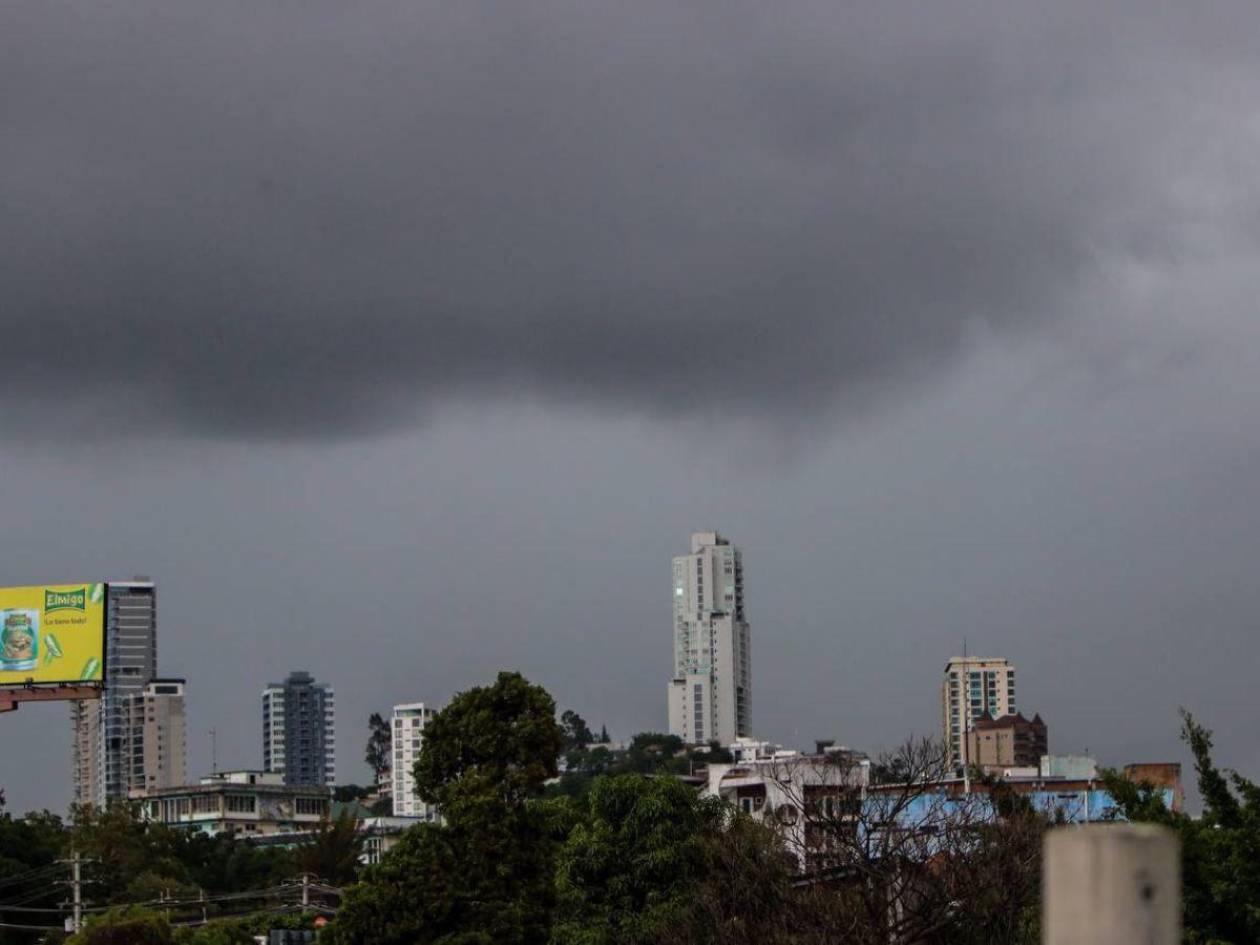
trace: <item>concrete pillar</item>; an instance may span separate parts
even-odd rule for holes
[[[1179,945],[1181,938],[1181,894],[1179,841],[1174,832],[1156,825],[1117,823],[1062,827],[1049,831],[1043,846],[1043,900],[1042,945]]]

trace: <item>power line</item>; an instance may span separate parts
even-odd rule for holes
[[[22,883],[38,881],[41,877],[61,872],[61,864],[54,863],[42,867],[38,867],[16,874],[0,878],[0,887]]]
[[[69,885],[67,880],[59,880],[46,885],[39,889],[21,895],[17,898],[4,903],[0,903],[0,912],[4,911],[10,907],[19,906],[38,900],[52,893],[55,889]]]
[[[0,929],[28,930],[29,931],[64,931],[64,926],[50,926],[0,922]]]

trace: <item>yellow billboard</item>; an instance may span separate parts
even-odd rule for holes
[[[104,678],[105,585],[99,583],[0,588],[0,686],[33,684],[99,682]]]

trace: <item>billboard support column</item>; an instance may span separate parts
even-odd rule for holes
[[[0,713],[17,710],[22,702],[86,700],[100,699],[102,688],[98,685],[68,685],[66,686],[50,686],[15,689],[0,689]]]

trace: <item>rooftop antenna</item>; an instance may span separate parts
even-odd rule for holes
[[[213,728],[209,730],[212,747],[212,774],[217,773],[217,731]]]

